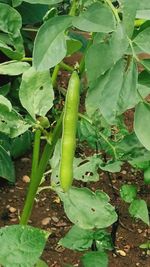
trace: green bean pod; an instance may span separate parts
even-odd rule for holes
[[[59,174],[61,186],[64,192],[68,191],[72,184],[73,178],[73,161],[75,152],[76,144],[76,134],[77,128],[78,112],[80,93],[80,80],[78,75],[76,71],[74,71],[71,76],[69,82],[66,97],[64,110],[63,123],[62,139],[61,144],[61,157]]]

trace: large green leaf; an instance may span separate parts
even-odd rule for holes
[[[29,113],[32,117],[34,120],[36,117],[36,115],[43,116],[49,111],[53,104],[54,96],[54,94],[50,77],[49,72],[50,71],[39,72],[35,71],[33,67],[24,73],[22,77],[22,81],[20,86],[19,95],[20,100],[23,106]]]
[[[149,124],[150,118],[150,105],[143,102],[142,102],[137,105],[135,110],[134,125],[134,129],[137,136],[139,140],[146,148],[146,149],[150,150],[150,122]]]
[[[4,75],[8,75],[13,76],[22,74],[24,72],[30,68],[30,64],[29,64],[26,62],[12,61],[8,61],[10,62],[7,62],[0,64],[0,74]]]
[[[51,5],[59,3],[63,1],[64,0],[12,0],[13,6],[18,6],[19,5],[23,2],[27,2],[31,4],[44,4]]]
[[[147,205],[145,201],[140,199],[135,199],[137,200],[133,200],[131,204],[130,203],[129,211],[131,215],[132,216],[136,218],[140,219],[148,225],[149,225],[150,221],[149,220],[149,215]]]
[[[97,3],[92,4],[86,11],[81,13],[79,16],[74,18],[73,22],[73,26],[81,30],[91,32],[104,32],[106,33],[111,32],[115,30],[115,19],[111,10],[109,7],[101,3],[97,2]]]
[[[1,38],[0,41],[0,50],[6,54],[9,57],[13,59],[22,58],[24,54],[24,51],[22,38],[20,32],[20,30],[22,26],[22,22],[20,14],[14,9],[10,6],[9,5],[0,3],[0,11],[1,9],[0,16],[0,31],[4,32],[8,37],[11,43],[11,45],[10,46],[8,42],[1,41]]]
[[[10,156],[6,150],[0,145],[0,177],[4,178],[10,182],[14,183],[15,181],[15,169],[12,161]]]
[[[135,1],[127,0],[121,0],[123,13],[123,22],[125,26],[127,34],[128,34],[130,38],[131,37],[133,32],[134,26],[134,21],[136,16],[136,12],[138,8],[141,1],[139,0],[133,0]]]
[[[107,254],[103,253],[105,252],[100,252],[96,251],[98,252],[89,252],[84,255],[81,259],[83,266],[84,267],[108,267],[108,258]]]
[[[36,69],[41,70],[46,70],[58,64],[65,56],[67,52],[66,42],[65,38],[65,34],[64,32],[70,25],[71,27],[72,17],[68,16],[59,16],[51,19],[46,22],[42,26],[39,30],[35,40],[33,55],[33,64]]]
[[[107,42],[93,43],[93,45],[89,48],[85,58],[85,63],[87,71],[87,76],[90,83],[90,84],[94,83],[96,79],[100,77],[102,75],[109,69],[122,57],[126,50],[128,46],[128,43],[127,36],[122,25],[120,24],[119,24],[116,30]]]
[[[82,251],[86,250],[91,247],[93,240],[93,231],[79,228],[78,226],[74,225],[66,235],[66,236],[59,241],[59,244],[64,247],[67,248],[74,250]]]
[[[90,190],[87,188],[80,188],[72,187],[67,193],[63,193],[59,190],[58,193],[64,204],[64,207],[66,214],[70,220],[72,222],[81,228],[88,229],[100,228],[104,228],[109,226],[114,223],[117,219],[117,215],[114,208],[109,202],[109,198],[104,192],[97,190],[95,193]]]
[[[120,60],[114,66],[111,70],[107,72],[98,79],[96,85],[88,91],[86,102],[86,107],[87,113],[91,116],[96,110],[100,110],[102,114],[108,123],[112,124],[116,122],[116,117],[122,113],[126,110],[135,106],[135,104],[140,100],[137,97],[137,69],[135,63],[131,62],[127,70],[125,70],[124,65],[124,61]]]
[[[36,267],[48,267],[48,265],[42,260],[38,260],[38,261],[35,266]]]
[[[133,41],[137,46],[141,48],[141,50],[147,53],[150,53],[150,45],[149,47],[150,39],[150,27],[147,28],[142,31],[135,37]]]
[[[29,226],[14,225],[12,226],[8,226],[0,229],[0,245],[1,249],[0,256],[0,264],[1,264],[5,267],[33,267],[34,265],[38,260],[43,251],[46,241],[47,237],[45,232],[36,228]]]

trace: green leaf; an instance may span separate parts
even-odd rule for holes
[[[85,182],[92,181],[97,181],[99,180],[99,176],[98,172],[99,164],[103,161],[95,155],[94,156],[88,157],[85,160],[80,158],[75,158],[74,160],[73,169],[74,173],[74,177],[76,180],[80,180]]]
[[[36,263],[43,251],[46,241],[46,233],[43,231],[33,227],[29,226],[13,225],[14,226],[9,226],[1,228],[0,231],[0,245],[1,249],[0,258],[0,264],[1,264],[5,267],[20,267],[18,266],[27,267],[31,267]]]
[[[136,66],[133,61],[125,72],[124,66],[124,62],[125,61],[121,60],[116,63],[112,69],[100,77],[94,87],[89,90],[86,99],[86,109],[89,116],[90,116],[96,111],[100,110],[103,116],[109,124],[114,124],[116,121],[116,117],[121,114],[126,110],[134,106],[139,100],[137,97],[137,70]]]
[[[6,150],[0,145],[0,177],[1,177],[7,180],[12,183],[15,183],[15,170],[14,165],[12,161],[10,156]]]
[[[135,110],[134,125],[134,129],[137,136],[139,140],[146,149],[150,150],[150,126],[149,122],[150,116],[150,105],[143,102],[142,102],[137,105]]]
[[[140,248],[145,249],[150,249],[150,241],[147,241],[147,243],[144,243],[139,246]]]
[[[19,59],[23,57],[24,56],[24,52],[23,41],[20,32],[21,26],[22,28],[22,23],[20,14],[14,9],[10,6],[9,5],[0,3],[0,11],[1,9],[0,16],[0,31],[6,33],[11,43],[11,45],[7,44],[9,43],[4,43],[4,42],[0,40],[0,50],[4,53],[9,57],[13,59]]]
[[[121,165],[124,163],[120,161],[115,161],[117,162],[109,162],[104,166],[100,164],[99,168],[105,171],[113,173],[120,172],[121,170]]]
[[[10,136],[9,137],[13,138],[18,136],[28,130],[28,129],[31,125],[28,124],[27,121],[22,118],[17,112],[13,110],[9,112],[7,107],[5,106],[1,106],[0,111],[0,130],[1,132],[6,134]]]
[[[67,42],[67,55],[69,56],[80,50],[82,46],[82,43],[78,40],[72,39],[68,39]]]
[[[29,64],[26,62],[12,61],[8,61],[10,62],[7,62],[0,64],[0,74],[3,75],[8,75],[13,76],[22,74],[24,72],[30,68],[30,64]]]
[[[81,13],[78,17],[74,17],[73,22],[73,26],[81,30],[89,32],[102,32],[107,33],[111,32],[115,30],[115,19],[111,10],[109,7],[101,3],[98,2],[91,5],[90,6],[86,11]]]
[[[130,215],[138,219],[140,219],[148,225],[149,225],[149,215],[147,205],[145,201],[140,199],[136,199],[138,200],[133,200],[132,204],[131,202],[129,209],[129,213],[132,214]]]
[[[12,139],[11,142],[10,152],[12,157],[15,158],[17,158],[23,155],[29,150],[30,150],[32,143],[32,136],[30,131],[28,131],[26,132],[20,136]]]
[[[47,115],[46,114],[51,108],[53,106],[54,94],[50,77],[49,71],[39,72],[35,71],[33,67],[27,71],[23,74],[19,92],[19,97],[22,105],[29,113],[32,117],[34,120],[36,117],[36,115],[43,116]]]
[[[123,200],[128,203],[130,203],[136,198],[137,194],[137,187],[133,185],[129,185],[125,184],[127,185],[123,185],[120,190],[120,195]]]
[[[87,77],[92,87],[96,80],[108,70],[112,67],[113,67],[116,62],[122,57],[126,50],[128,46],[128,43],[127,36],[121,24],[119,24],[115,32],[111,35],[107,42],[103,40],[103,42],[99,43],[93,43],[89,49],[88,50],[85,57],[85,63],[87,71]],[[109,38],[109,37],[106,37],[106,39]]]
[[[12,0],[12,3],[14,7],[18,6],[19,5],[23,2],[26,2],[32,4],[40,4],[47,5],[45,4],[50,5],[56,4],[62,2],[62,0]]]
[[[42,260],[38,260],[38,261],[35,266],[36,267],[48,267],[48,265]]]
[[[66,16],[59,16],[51,19],[44,23],[39,30],[35,40],[33,55],[33,64],[36,69],[41,70],[46,70],[53,67],[59,63],[65,56],[67,52],[66,42],[65,38],[65,34],[64,32],[70,25],[71,27],[72,17]]]
[[[150,59],[145,59],[139,62],[144,66],[146,70],[150,72]]]
[[[109,226],[117,220],[117,215],[114,208],[110,203],[109,205],[109,198],[104,192],[97,190],[95,193],[90,190],[87,188],[80,188],[72,187],[69,191],[68,193],[62,193],[60,190],[58,193],[60,197],[64,203],[64,208],[67,215],[71,222],[72,222],[81,228],[87,229],[100,228],[104,228]]]
[[[150,39],[150,27],[147,28],[142,31],[134,38],[133,42],[139,47],[140,47],[143,52],[150,53],[150,45],[149,47]]]
[[[131,37],[134,29],[134,21],[136,16],[136,12],[138,8],[141,1],[139,0],[133,0],[135,1],[127,0],[121,0],[122,6],[121,5],[123,12],[123,22],[125,26],[126,30],[127,33],[129,37]]]
[[[96,246],[98,250],[99,251],[112,250],[113,248],[111,237],[111,234],[107,232],[104,230],[99,229],[94,232],[94,237],[93,235],[95,242],[96,240]]]
[[[59,245],[60,245],[66,248],[74,250],[82,251],[86,250],[91,247],[93,240],[93,231],[79,228],[78,226],[74,225],[69,231],[64,238],[63,238],[59,241]]]
[[[85,254],[81,259],[83,266],[84,267],[108,267],[108,258],[107,254],[106,254],[103,252],[89,252]]]
[[[5,107],[7,111],[7,108],[9,112],[10,111],[12,110],[12,106],[10,102],[7,98],[2,95],[0,95],[0,107]]]

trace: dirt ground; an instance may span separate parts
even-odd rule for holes
[[[124,166],[118,175],[113,174],[112,178],[115,194],[112,190],[109,180],[106,174],[100,171],[100,181],[91,185],[92,190],[101,189],[108,193],[111,199],[111,203],[118,207],[120,218],[119,226],[117,232],[117,238],[116,242],[117,250],[125,252],[123,257],[120,254],[116,255],[111,252],[109,254],[109,267],[124,267],[128,266],[133,267],[137,266],[142,267],[150,267],[150,257],[147,252],[140,249],[138,245],[150,239],[150,229],[148,229],[144,223],[131,219],[128,213],[127,205],[120,200],[119,193],[119,188],[124,183],[136,183],[139,190],[139,197],[146,200],[150,204],[150,188],[143,185],[142,173],[138,172],[134,172],[134,170],[128,166]],[[60,202],[57,196],[49,190],[43,190],[37,197],[30,223],[32,225],[52,232],[49,238],[42,257],[48,264],[49,267],[64,267],[66,262],[78,266],[81,254],[58,246],[59,239],[64,236],[71,226],[71,224],[66,217]],[[27,156],[20,159],[15,162],[16,167],[17,179],[15,186],[10,186],[1,180],[0,191],[0,225],[1,227],[6,225],[15,224],[19,222],[18,218],[22,209],[28,185],[24,180],[27,180],[23,177],[26,175],[28,176],[30,172],[31,160],[31,156]]]

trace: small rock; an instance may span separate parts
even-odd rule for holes
[[[13,207],[10,207],[9,210],[11,213],[15,213],[17,209]]]
[[[125,257],[126,256],[126,252],[122,250],[117,250],[117,253],[122,256]]]
[[[126,172],[128,171],[124,170],[120,172],[125,175],[128,173]]]
[[[59,221],[59,219],[55,216],[53,216],[52,219],[55,223],[58,223]]]
[[[43,219],[41,223],[42,223],[43,226],[45,226],[49,224],[51,220],[51,218],[49,217],[47,217]]]
[[[30,159],[25,157],[23,158],[21,158],[21,162],[25,163],[30,162]]]
[[[142,230],[141,229],[137,229],[138,233],[141,234],[142,232]]]
[[[17,218],[13,218],[9,220],[12,222],[16,222],[17,220]]]
[[[14,189],[10,189],[9,192],[14,193]]]
[[[128,245],[124,246],[124,248],[125,252],[129,252],[130,248],[130,245]]]
[[[140,266],[140,265],[139,261],[137,264],[136,262],[136,266]]]
[[[22,181],[26,183],[29,183],[30,181],[30,177],[26,175],[25,174],[22,178]]]

